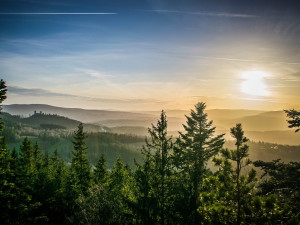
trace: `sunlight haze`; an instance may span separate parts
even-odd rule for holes
[[[237,109],[280,110],[287,108],[299,108],[300,88],[299,21],[299,8],[288,1],[280,1],[270,4],[266,1],[222,1],[217,4],[213,1],[197,1],[193,0],[183,1],[160,0],[126,1],[115,0],[111,1],[41,1],[1,0],[0,19],[0,75],[8,84],[8,98],[5,104],[27,104],[46,103],[50,105],[96,109],[135,110],[189,109],[200,100],[207,103],[208,108]],[[253,75],[253,70],[269,76]],[[242,75],[248,73],[250,77],[246,78]]]

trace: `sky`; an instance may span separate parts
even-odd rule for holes
[[[8,97],[4,104],[45,104],[68,107],[133,111],[139,110],[190,109],[199,101],[206,102],[208,109],[236,109],[280,110],[300,107],[300,2],[287,0],[170,0],[120,0],[98,1],[88,0],[83,1],[73,0],[0,0],[0,78],[4,79],[8,87]]]

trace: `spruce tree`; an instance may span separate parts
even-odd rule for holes
[[[151,195],[151,188],[152,168],[151,170],[152,162],[146,157],[148,156],[145,156],[143,164],[139,164],[135,160],[136,168],[134,175],[136,188],[136,199],[137,197],[135,208],[134,206],[135,211],[135,215],[139,224],[143,224],[147,225],[154,224],[155,219],[153,213],[153,208],[155,208],[156,204],[155,198],[154,197],[152,193]]]
[[[218,197],[218,201],[223,203],[227,208],[231,207],[231,212],[234,212],[229,219],[231,223],[239,225],[246,221],[246,217],[247,211],[251,211],[249,203],[252,199],[252,197],[254,190],[256,178],[256,172],[254,169],[250,169],[248,173],[244,169],[252,163],[248,157],[249,146],[245,143],[249,140],[244,136],[244,132],[241,124],[236,124],[236,126],[230,129],[230,133],[235,140],[236,149],[232,150],[226,149],[222,149],[221,153],[222,157],[221,159],[214,159],[217,166],[220,166],[220,168],[216,175],[220,183],[217,189],[219,189],[221,193]],[[226,222],[229,223],[228,219]],[[227,215],[229,214],[227,210]]]
[[[31,141],[27,138],[29,137],[25,137],[20,147],[20,159],[21,167],[23,171],[23,172],[26,176],[30,176],[33,171],[33,149]]]
[[[2,109],[1,106],[2,102],[7,98],[6,94],[7,90],[7,85],[6,87],[5,80],[4,82],[2,78],[0,81],[0,114]],[[4,127],[4,124],[1,120],[0,125],[0,132],[2,131]]]
[[[191,110],[190,116],[186,116],[187,121],[185,126],[183,125],[185,133],[179,132],[180,135],[177,141],[177,146],[174,151],[175,153],[174,162],[179,173],[186,175],[181,177],[185,180],[181,180],[186,184],[185,190],[189,195],[183,194],[189,198],[186,206],[190,211],[190,221],[186,223],[200,224],[200,216],[197,210],[200,205],[199,195],[201,190],[204,178],[208,176],[207,161],[217,154],[224,144],[223,134],[214,137],[215,129],[213,126],[213,121],[208,121],[207,115],[204,111],[206,107],[205,103],[200,102],[195,105],[195,110]]]
[[[119,220],[118,224],[132,224],[133,217],[131,207],[129,207],[135,200],[134,191],[133,193],[134,185],[134,180],[131,175],[131,171],[123,162],[119,155],[109,176],[108,186],[108,190],[114,202],[120,207],[119,216]]]
[[[94,177],[95,183],[104,185],[107,181],[108,173],[106,166],[106,160],[104,154],[101,154],[101,155],[97,163],[96,167],[94,171]]]
[[[145,165],[139,168],[136,179],[147,179],[145,184],[139,183],[139,187],[144,193],[139,200],[143,210],[147,217],[147,221],[156,221],[163,225],[167,223],[169,213],[171,213],[170,194],[169,195],[171,180],[172,170],[172,163],[171,159],[172,155],[173,147],[172,137],[169,137],[167,131],[167,118],[165,112],[162,111],[156,126],[152,124],[152,128],[147,129],[150,135],[150,141],[146,140],[146,146],[143,147],[144,161]],[[149,204],[141,201],[146,201],[150,200]]]
[[[71,163],[71,170],[74,180],[74,186],[76,190],[79,194],[85,194],[90,185],[91,180],[91,176],[90,165],[87,158],[87,154],[86,139],[87,135],[86,134],[83,130],[83,125],[81,122],[78,127],[78,129],[75,133],[73,143],[73,147]]]

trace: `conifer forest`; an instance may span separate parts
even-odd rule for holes
[[[86,133],[83,124],[79,124],[72,136],[72,151],[69,159],[62,159],[59,148],[50,154],[42,150],[38,142],[33,142],[25,136],[20,145],[10,150],[5,135],[1,135],[0,152],[0,224],[85,224],[89,225],[104,224],[159,224],[163,225],[174,224],[213,224],[269,224],[299,224],[300,196],[300,162],[284,162],[279,159],[271,161],[253,161],[249,159],[249,142],[240,123],[228,129],[234,144],[230,149],[224,147],[224,134],[216,134],[213,121],[208,120],[205,102],[198,102],[186,117],[186,122],[176,138],[168,134],[168,118],[163,110],[156,122],[148,130],[148,135],[140,150],[140,160],[134,160],[132,165],[123,162],[122,157],[117,157],[112,166],[107,166],[106,154],[96,155],[92,164],[88,159],[86,139],[91,133]],[[290,128],[299,131],[300,112],[295,110],[285,110]],[[0,88],[0,99],[1,103],[6,99],[7,89],[5,82],[1,79]],[[6,124],[2,120],[0,130],[5,130]]]

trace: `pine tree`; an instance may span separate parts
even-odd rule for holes
[[[25,137],[20,147],[20,159],[21,167],[23,171],[23,172],[26,176],[30,176],[33,170],[33,149],[31,141],[27,138],[29,137]]]
[[[0,221],[5,224],[7,223],[8,224],[10,220],[9,217],[9,213],[11,193],[11,189],[14,185],[14,184],[10,178],[11,178],[10,159],[10,154],[8,149],[6,145],[4,137],[1,138],[0,149],[0,203],[1,201],[0,208]]]
[[[2,109],[1,106],[2,102],[8,97],[6,95],[7,89],[5,82],[5,80],[4,82],[2,78],[0,81],[0,114]],[[4,127],[4,123],[2,122],[0,122],[0,132],[2,131]]]
[[[200,222],[200,216],[197,211],[197,210],[200,205],[199,195],[201,190],[204,178],[208,176],[207,161],[217,154],[224,144],[223,134],[214,137],[215,127],[212,126],[213,121],[208,121],[207,115],[204,111],[206,107],[205,103],[201,102],[195,105],[195,111],[191,110],[190,116],[186,116],[187,124],[183,126],[185,130],[185,134],[180,132],[180,136],[177,141],[177,146],[174,150],[175,154],[175,164],[179,173],[185,174],[183,182],[187,184],[185,188],[188,195],[184,194],[184,195],[189,197],[187,208],[189,208],[191,217],[188,223],[199,224]]]
[[[155,222],[154,210],[152,209],[156,208],[156,202],[154,197],[151,193],[151,183],[152,171],[151,167],[152,163],[147,157],[148,156],[144,156],[144,161],[142,165],[141,165],[135,161],[136,167],[135,173],[134,174],[136,189],[136,194],[137,198],[136,205],[134,208],[135,212],[135,216],[137,217],[138,224],[143,224],[147,225],[154,224]]]
[[[97,163],[94,173],[94,177],[95,183],[104,185],[107,181],[108,176],[108,172],[106,166],[106,160],[104,154],[101,154],[101,155]]]
[[[33,150],[32,154],[33,158],[33,162],[35,170],[38,171],[41,165],[41,161],[42,157],[40,147],[38,143],[36,142],[34,146],[33,145]]]
[[[71,163],[71,170],[72,174],[74,177],[74,182],[75,188],[79,194],[85,194],[90,185],[91,179],[90,165],[88,161],[87,156],[86,137],[87,137],[83,130],[83,125],[81,122],[78,127],[78,129],[75,133],[73,143],[73,147]]]
[[[259,185],[260,190],[259,194],[263,196],[272,194],[276,195],[279,201],[280,208],[285,208],[288,206],[292,211],[293,215],[300,215],[300,162],[292,162],[286,163],[280,162],[280,158],[271,162],[257,161],[253,163],[257,167],[261,167],[263,173],[261,178],[268,178],[262,180]]]
[[[232,216],[234,219],[234,223],[238,225],[242,224],[246,219],[246,211],[250,209],[250,205],[248,203],[252,200],[251,196],[253,195],[256,178],[256,172],[253,168],[247,173],[242,170],[252,163],[248,157],[248,152],[249,148],[246,143],[248,140],[244,135],[241,124],[236,124],[236,126],[230,129],[230,133],[235,139],[235,143],[236,149],[234,150],[222,149],[221,153],[223,158],[219,159],[214,159],[216,165],[220,166],[220,170],[216,173],[220,182],[227,184],[220,189],[224,193],[222,198],[223,204],[232,207],[232,212],[236,212]]]
[[[167,118],[165,112],[162,111],[156,126],[152,124],[152,128],[147,129],[150,135],[150,141],[146,140],[146,146],[143,147],[144,161],[144,166],[140,166],[138,172],[136,174],[138,179],[143,179],[146,184],[139,183],[139,188],[143,193],[139,200],[139,203],[142,207],[142,211],[147,217],[148,222],[157,220],[161,225],[167,223],[168,215],[170,212],[170,194],[169,196],[171,177],[172,173],[171,170],[172,165],[171,156],[173,149],[172,137],[168,137],[167,128]],[[143,202],[150,200],[150,204]],[[140,182],[143,180],[137,180]]]
[[[108,190],[112,197],[114,202],[120,207],[119,217],[120,221],[117,223],[122,224],[132,224],[133,217],[131,207],[129,207],[135,200],[134,191],[133,193],[134,185],[134,180],[132,176],[131,171],[123,162],[119,155],[118,157],[109,176],[108,186]]]

